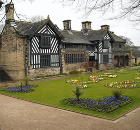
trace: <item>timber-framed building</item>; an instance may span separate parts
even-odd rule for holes
[[[1,35],[0,56],[0,66],[1,70],[5,71],[13,80],[20,80],[27,76],[30,78],[35,77],[41,75],[48,75],[62,73],[67,73],[75,69],[80,70],[90,69],[91,71],[116,67],[126,66],[130,66],[130,59],[131,61],[130,51],[125,50],[125,40],[119,37],[112,32],[109,25],[105,25],[101,26],[101,29],[97,30],[91,30],[91,22],[89,21],[82,22],[82,27],[81,31],[76,31],[71,29],[71,20],[63,20],[64,30],[61,30],[50,20],[49,15],[47,19],[35,23],[16,21],[14,18],[14,5],[15,4],[11,3],[6,5],[6,19],[5,26],[3,30]]]

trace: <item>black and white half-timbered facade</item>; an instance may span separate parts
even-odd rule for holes
[[[71,29],[71,20],[63,20],[64,29],[60,30],[57,26],[53,24],[48,15],[47,19],[37,22],[33,23],[22,21],[16,21],[14,18],[14,6],[11,2],[10,4],[6,5],[6,19],[5,26],[1,35],[0,60],[0,65],[3,69],[12,79],[17,80],[23,79],[27,75],[29,78],[41,75],[48,75],[62,73],[67,73],[75,69],[80,70],[87,70],[92,67],[91,71],[98,69],[105,69],[113,67],[118,67],[123,66],[130,65],[130,52],[125,50],[125,40],[119,37],[110,31],[109,25],[105,25],[101,26],[101,29],[97,30],[91,30],[91,22],[89,21],[82,22],[82,27],[81,31],[76,31]]]
[[[33,69],[40,68],[55,67],[59,67],[60,65],[60,35],[56,28],[49,19],[45,24],[34,33],[33,37],[31,37],[30,46],[30,65],[31,65]]]

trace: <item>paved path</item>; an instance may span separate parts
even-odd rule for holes
[[[134,111],[127,114],[119,119],[112,121],[95,117],[89,116],[84,115],[72,112],[59,109],[46,106],[18,99],[6,96],[0,94],[0,130],[140,130],[140,108],[135,109]]]

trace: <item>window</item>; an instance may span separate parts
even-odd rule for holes
[[[122,48],[121,44],[119,44],[119,48]]]
[[[70,44],[66,44],[65,48],[72,48],[75,49],[73,48],[78,48],[78,45]]]
[[[73,63],[84,62],[84,54],[80,54],[76,53],[78,54],[74,54],[70,53],[72,54],[65,54],[65,63]]]
[[[40,60],[40,64],[41,68],[45,68],[50,66],[50,55],[41,55]]]
[[[95,61],[95,56],[90,56],[89,59],[89,61]]]
[[[109,61],[109,55],[103,55],[103,63],[108,63]]]
[[[89,45],[87,47],[86,45],[86,50],[93,51],[95,50],[94,47],[95,46]]]
[[[41,43],[40,47],[43,48],[50,48],[50,43],[51,39],[50,41],[51,38],[47,36],[42,36],[41,39]]]
[[[104,40],[103,43],[103,48],[105,49],[109,48],[109,41],[108,40]]]
[[[80,50],[81,49],[84,49],[86,47],[83,45],[79,45]]]

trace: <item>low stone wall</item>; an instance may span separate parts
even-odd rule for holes
[[[60,67],[54,67],[52,68],[44,68],[32,69],[28,70],[28,76],[29,78],[33,78],[37,76],[43,76],[50,75],[59,74],[60,72]]]
[[[106,70],[112,68],[114,68],[114,65],[112,64],[99,64],[99,70]]]
[[[65,66],[63,68],[63,73],[68,73],[73,70],[76,70],[81,71],[79,70],[85,71],[86,66],[88,66],[88,63],[84,62],[86,63],[77,63],[69,64],[65,64]]]

